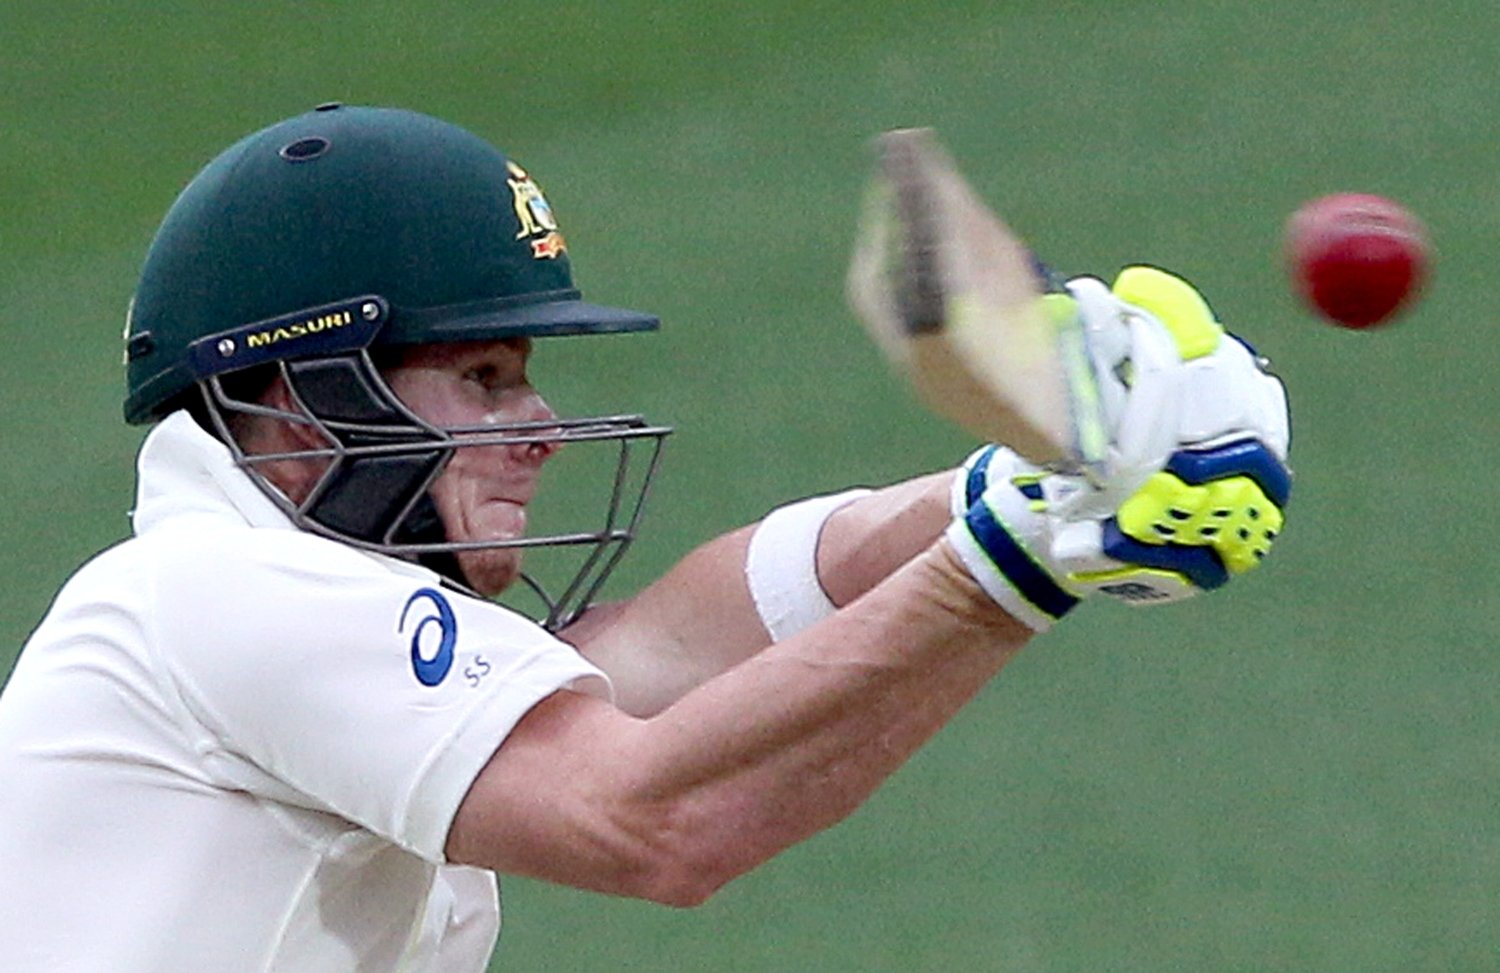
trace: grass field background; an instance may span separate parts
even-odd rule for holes
[[[855,817],[731,886],[705,908],[681,912],[511,880],[497,969],[593,971],[1294,971],[1482,971],[1500,966],[1500,618],[1495,279],[1500,223],[1500,8],[1475,2],[894,2],[256,3],[90,3],[10,0],[0,7],[0,552],[0,675],[71,570],[126,532],[137,432],[121,424],[120,324],[139,264],[159,217],[195,170],[238,136],[326,100],[413,107],[459,122],[506,148],[534,172],[560,216],[587,296],[660,313],[661,334],[542,347],[537,370],[559,409],[630,408],[678,425],[642,540],[614,590],[648,580],[698,540],[758,516],[781,499],[853,483],[879,483],[956,462],[970,443],[917,408],[859,336],[841,301],[841,281],[871,134],[894,125],[935,125],[978,186],[1060,270],[1109,274],[1132,260],[1174,267],[1201,285],[1225,320],[1271,356],[1293,393],[1296,491],[1279,549],[1263,570],[1215,596],[1158,612],[1088,606],[1034,646]],[[1390,193],[1429,223],[1439,257],[1426,300],[1395,328],[1350,334],[1315,324],[1290,298],[1277,260],[1282,220],[1304,198],[1337,189]]]

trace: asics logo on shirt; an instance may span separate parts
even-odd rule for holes
[[[442,593],[432,588],[421,588],[414,593],[403,608],[397,632],[405,635],[410,621],[410,657],[415,676],[424,686],[435,687],[445,679],[453,665],[457,628],[456,618],[450,605]]]

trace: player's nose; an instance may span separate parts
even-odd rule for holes
[[[515,444],[519,460],[535,465],[540,465],[556,453],[561,447],[561,441],[551,436],[560,433],[560,429],[544,427],[529,431],[526,442]],[[543,397],[534,389],[528,387],[520,408],[520,421],[527,423],[547,423],[558,419],[557,415]]]

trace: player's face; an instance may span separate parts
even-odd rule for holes
[[[439,426],[479,426],[552,420],[556,415],[527,381],[526,366],[531,348],[527,338],[421,346],[406,351],[396,365],[385,370],[386,380],[400,399],[418,415]],[[557,450],[557,444],[532,442],[457,449],[431,492],[450,542],[509,540],[523,537],[526,527],[526,508],[535,491],[541,466]],[[457,553],[469,585],[486,595],[498,594],[519,576],[521,552],[514,548],[495,548]]]

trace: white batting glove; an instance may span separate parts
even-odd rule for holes
[[[1085,324],[1112,438],[1104,475],[1091,480],[1044,470],[1000,447],[985,447],[972,455],[956,477],[953,490],[954,521],[946,535],[973,576],[1008,612],[1037,631],[1044,630],[1085,597],[1100,594],[1133,604],[1166,603],[1217,587],[1259,563],[1280,531],[1292,481],[1288,467],[1289,417],[1284,387],[1243,343],[1223,330],[1198,292],[1182,280],[1155,268],[1131,267],[1122,273],[1112,289],[1090,277],[1067,283]]]

